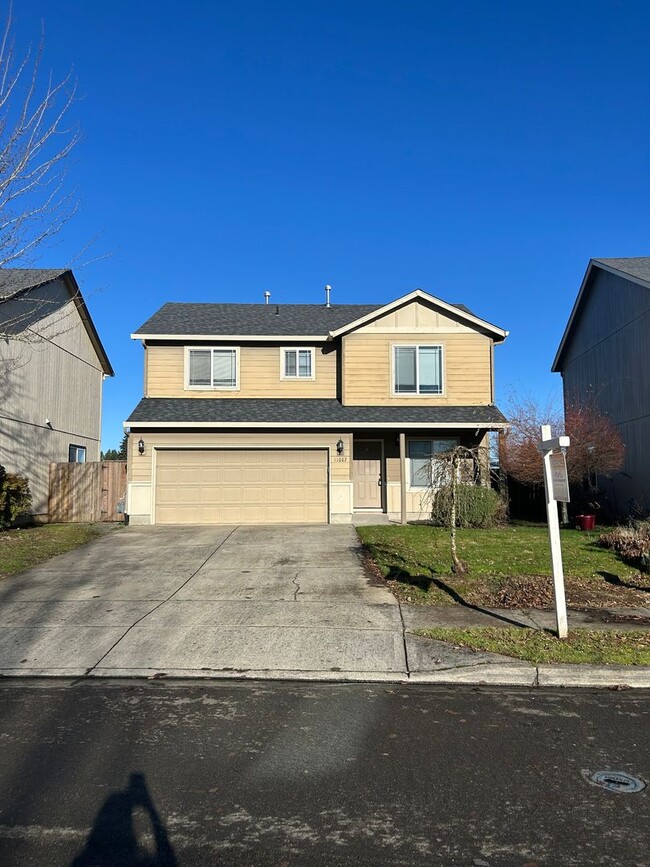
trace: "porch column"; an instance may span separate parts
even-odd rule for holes
[[[401,513],[401,524],[407,524],[407,509],[406,486],[406,458],[405,437],[405,433],[399,433],[399,440],[400,474],[400,491]]]

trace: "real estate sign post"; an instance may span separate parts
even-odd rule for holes
[[[554,588],[557,630],[558,638],[567,638],[568,629],[564,580],[557,505],[558,501],[569,502],[569,496],[565,457],[562,450],[570,445],[570,438],[565,436],[552,438],[550,425],[541,425],[541,441],[538,447],[542,454],[544,469],[544,477],[548,527]]]

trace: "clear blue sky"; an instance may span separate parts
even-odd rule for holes
[[[94,249],[111,257],[75,270],[117,375],[105,384],[103,448],[117,446],[123,422],[142,395],[142,348],[128,336],[165,301],[261,302],[268,288],[274,302],[321,303],[324,283],[332,283],[334,303],[384,303],[417,287],[468,307],[512,333],[496,354],[498,402],[504,405],[511,387],[546,398],[562,389],[550,366],[589,257],[649,255],[650,7],[646,2],[437,2],[433,0],[200,0],[144,2],[69,0],[19,0],[13,12],[19,45],[38,37],[41,18],[46,26],[46,65],[61,77],[73,63],[84,98],[74,108],[85,138],[74,154],[71,175],[79,187],[84,209],[39,264],[53,267],[65,264],[92,236],[99,235]]]

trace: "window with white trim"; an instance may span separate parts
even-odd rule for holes
[[[69,463],[86,462],[86,457],[87,451],[85,446],[81,446],[70,444],[69,447]]]
[[[313,348],[301,348],[283,348],[281,351],[281,379],[314,379],[314,352]]]
[[[408,441],[408,454],[410,465],[410,488],[423,488],[429,486],[431,460],[438,454],[454,449],[458,444],[458,438],[439,438],[426,440],[422,439]]]
[[[395,345],[393,349],[394,355],[393,361],[394,375],[394,395],[440,395],[443,391],[443,366],[442,355],[443,349],[441,345]]]
[[[217,347],[213,348],[192,348],[188,349],[187,363],[188,367],[187,383],[189,388],[207,388],[237,390],[238,386],[238,348],[224,347]]]

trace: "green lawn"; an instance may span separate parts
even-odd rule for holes
[[[358,526],[357,531],[377,570],[388,580],[397,596],[406,601],[423,604],[450,604],[461,601],[495,607],[546,607],[552,603],[552,588],[550,582],[550,558],[546,527],[531,525],[514,525],[488,530],[458,530],[458,553],[470,566],[468,575],[457,578],[450,571],[449,531],[424,525]],[[650,605],[650,578],[627,565],[614,552],[597,546],[598,531],[591,533],[568,529],[561,532],[561,538],[568,602],[576,607],[601,607],[609,604]]]
[[[51,524],[4,531],[0,532],[0,578],[32,567],[57,555],[75,549],[101,534],[92,524]]]
[[[562,640],[545,631],[517,628],[476,628],[468,629],[436,628],[418,631],[418,635],[451,643],[457,646],[501,654],[535,663],[576,663],[642,665],[650,665],[650,631],[596,631],[578,630],[569,633],[568,639]]]

